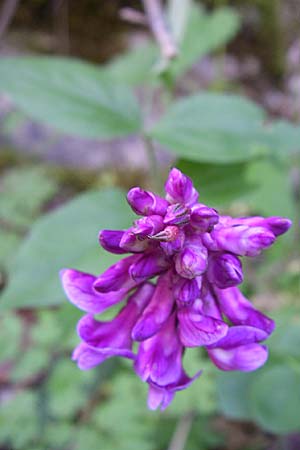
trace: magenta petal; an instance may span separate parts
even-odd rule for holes
[[[137,357],[135,361],[135,370],[142,380],[147,382],[156,384],[160,386],[164,386],[175,383],[181,378],[182,370],[182,361],[181,363],[183,348],[176,333],[175,322],[175,314],[173,314],[163,326],[159,332],[152,337],[140,343]]]
[[[160,276],[158,280],[157,285],[151,300],[138,320],[135,325],[132,332],[132,338],[137,341],[141,341],[147,339],[157,333],[162,326],[166,321],[170,315],[174,304],[171,281],[171,275],[168,273]]]
[[[72,359],[77,362],[78,367],[82,370],[88,370],[95,367],[100,364],[107,359],[107,356],[100,353],[96,351],[84,343],[80,343],[74,350],[72,355]]]
[[[179,203],[175,204],[173,204],[168,207],[167,212],[164,218],[164,224],[170,225],[174,225],[183,226],[189,223],[190,215],[190,209],[186,206]]]
[[[251,303],[245,298],[238,288],[233,287],[226,289],[215,289],[220,307],[222,311],[234,325],[247,325],[264,330],[269,335],[271,334],[275,327],[274,321],[253,307]]]
[[[161,411],[167,408],[173,399],[175,394],[174,392],[171,392],[166,389],[154,386],[155,385],[150,384],[149,386],[148,399],[148,408],[152,410],[156,410],[159,406]]]
[[[199,204],[195,204],[191,210],[191,225],[201,232],[211,231],[213,227],[217,224],[219,220],[219,216],[216,210],[208,207],[205,205]]]
[[[245,217],[232,219],[227,222],[231,225],[246,225],[252,227],[264,227],[271,231],[275,236],[281,235],[288,231],[292,224],[291,220],[287,218],[275,216],[265,218],[258,216],[253,217]]]
[[[126,294],[125,290],[117,291],[111,294],[100,294],[95,291],[93,287],[96,277],[86,273],[71,269],[63,269],[60,274],[63,287],[68,299],[79,308],[85,311],[93,314],[97,314],[102,312],[113,305],[123,300]]]
[[[107,251],[116,254],[123,254],[128,252],[120,247],[120,242],[124,234],[124,231],[116,230],[101,230],[98,237],[100,245]]]
[[[201,281],[201,277],[194,278],[192,279],[188,279],[179,277],[175,281],[173,287],[174,298],[180,303],[186,304],[191,303],[196,299],[199,298],[200,293]]]
[[[80,367],[89,368],[101,363],[104,359],[114,356],[119,356],[134,359],[134,355],[132,351],[132,343],[131,334],[132,328],[137,318],[153,294],[154,287],[147,283],[140,287],[129,299],[126,305],[113,320],[106,322],[96,321],[91,314],[82,317],[77,326],[77,331],[79,336],[83,342],[78,346],[73,355],[73,359],[77,360]]]
[[[170,172],[167,180],[165,184],[166,198],[170,203],[181,203],[187,206],[191,206],[198,201],[198,193],[193,186],[192,180],[177,169],[173,168]]]
[[[108,293],[119,290],[122,288],[129,290],[136,286],[136,283],[132,279],[129,274],[129,270],[130,266],[138,261],[142,257],[139,255],[133,255],[122,259],[110,267],[95,280],[94,284],[94,288],[97,292],[104,293]]]
[[[183,307],[178,311],[179,329],[180,340],[185,347],[194,347],[213,344],[223,338],[227,333],[228,329],[228,325],[221,320],[206,316],[195,310],[191,307]]]
[[[234,253],[241,256],[257,256],[264,249],[272,245],[275,240],[275,236],[271,231],[264,227],[251,227],[243,225],[229,226],[216,229],[212,232],[212,237],[217,243],[219,249]]]
[[[209,258],[207,274],[208,280],[214,285],[222,289],[226,288],[240,284],[243,280],[242,264],[238,258],[234,255],[227,253],[218,253],[213,255]]]
[[[139,260],[133,263],[130,267],[129,272],[130,276],[136,283],[144,281],[158,275],[163,272],[168,268],[169,268],[170,264],[169,260],[163,254],[156,252],[153,252],[142,255]]]
[[[137,253],[141,253],[152,247],[153,247],[153,242],[147,239],[140,239],[134,232],[134,231],[133,227],[125,231],[120,241],[120,246],[123,250],[125,252]]]
[[[174,259],[175,263],[176,272],[182,277],[190,279],[202,275],[206,271],[207,265],[207,248],[199,244],[198,246],[194,245],[189,245],[184,248],[181,252],[176,255]]]
[[[173,399],[176,392],[188,388],[202,373],[202,371],[197,372],[193,377],[188,377],[186,373],[182,370],[181,375],[177,382],[163,387],[158,385],[154,383],[149,383],[148,406],[152,410],[156,409],[160,406],[160,410],[164,410],[170,404]]]
[[[128,192],[127,196],[127,200],[130,206],[132,207],[133,211],[140,215],[147,215],[145,216],[156,214],[164,216],[167,210],[168,202],[164,199],[157,195],[156,195],[149,191],[145,191],[138,187],[134,187]]]
[[[266,347],[255,343],[243,345],[229,349],[217,348],[212,349],[208,349],[209,356],[213,362],[219,369],[227,371],[234,370],[244,371],[246,372],[255,370],[262,366],[266,361],[268,357],[268,351]]]
[[[239,326],[237,325],[229,328],[229,329],[225,337],[224,337],[217,342],[210,346],[209,348],[217,348],[215,347],[227,349],[243,345],[260,342],[266,339],[268,335],[264,330],[250,326],[243,325]]]
[[[158,215],[149,215],[151,216],[146,216],[139,219],[135,221],[132,230],[133,233],[138,236],[143,236],[145,237],[154,235],[159,232],[164,228],[164,224],[162,216]]]

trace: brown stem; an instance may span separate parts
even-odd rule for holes
[[[135,24],[140,25],[146,26],[148,24],[146,16],[142,13],[138,11],[128,7],[124,7],[123,9],[122,7],[119,14],[122,19]]]
[[[17,8],[19,1],[20,0],[6,0],[3,5],[0,16],[0,40],[4,35],[13,18],[15,12]]]
[[[170,60],[174,58],[178,55],[178,50],[172,35],[168,28],[164,17],[164,13],[161,4],[160,0],[143,0],[144,7],[149,25],[158,44],[160,48],[162,56],[165,60]]]
[[[168,448],[168,450],[184,450],[188,436],[190,432],[193,422],[195,418],[195,414],[193,411],[189,411],[180,418],[177,426],[175,430]]]

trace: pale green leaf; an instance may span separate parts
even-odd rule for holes
[[[251,401],[250,405],[252,416],[261,427],[276,434],[285,434],[300,430],[299,414],[300,396],[300,374],[289,367],[282,365],[277,365],[264,370],[257,376],[251,386],[251,391],[250,395]]]
[[[123,193],[117,190],[108,190],[106,191],[93,191],[81,195],[65,205],[39,219],[33,227],[29,236],[21,246],[11,265],[11,275],[9,284],[0,299],[0,304],[3,308],[47,306],[66,301],[59,279],[59,272],[62,268],[71,267],[81,270],[96,273],[100,273],[120,257],[101,250],[97,240],[99,230],[104,228],[115,229],[121,229],[127,227],[130,223],[131,214]]]
[[[234,95],[207,93],[201,93],[175,102],[157,124],[150,130],[149,135],[157,140],[163,145],[182,158],[200,162],[217,163],[234,163],[247,161],[259,155],[267,153],[268,149],[262,138],[264,114],[263,110],[247,99]]]
[[[19,57],[17,58],[2,58],[0,62],[0,92],[9,94],[16,105],[27,114],[38,121],[48,124],[65,133],[79,135],[85,137],[108,139],[114,137],[128,135],[139,131],[141,123],[139,109],[135,98],[128,88],[117,84],[106,75],[96,66],[82,61],[55,57]]]

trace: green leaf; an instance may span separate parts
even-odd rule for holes
[[[11,265],[11,277],[9,285],[1,297],[0,304],[2,308],[47,306],[57,304],[65,300],[59,279],[59,270],[65,267],[73,267],[79,270],[100,273],[111,264],[120,258],[107,252],[100,248],[97,239],[99,229],[107,228],[112,229],[121,229],[127,227],[130,222],[130,212],[123,193],[117,190],[108,190],[106,191],[92,191],[79,196],[70,202],[38,220],[33,227],[29,236],[21,246]]]
[[[300,150],[300,126],[295,126],[294,124],[284,121],[278,121],[272,123],[266,127],[265,134],[269,144],[272,150],[275,150],[278,155],[284,159],[290,158],[294,154],[299,154]]]
[[[9,442],[12,444],[7,447],[19,450],[23,450],[26,445],[30,448],[35,439],[38,434],[38,426],[36,412],[36,405],[37,399],[36,394],[29,391],[18,393],[12,397],[8,397],[5,402],[1,405],[0,412],[0,442],[3,443]]]
[[[45,168],[40,165],[35,167],[28,167],[12,169],[5,171],[2,177],[0,185],[0,265],[8,266],[12,256],[20,244],[23,234],[39,213],[44,203],[54,196],[58,188],[57,184],[48,174]]]
[[[201,201],[213,207],[222,207],[234,201],[243,197],[255,187],[254,183],[250,183],[247,179],[246,175],[247,171],[247,164],[243,163],[222,165],[198,163],[182,159],[180,159],[176,166],[187,175],[191,177],[194,185],[199,192]]]
[[[238,163],[249,160],[259,155],[266,153],[268,149],[262,138],[264,113],[258,106],[242,97],[234,95],[207,93],[203,93],[176,101],[157,124],[150,130],[149,135],[157,140],[163,145],[182,158],[198,162],[219,163]]]
[[[26,351],[21,357],[18,361],[14,369],[12,376],[12,380],[16,382],[30,377],[35,375],[39,372],[47,368],[50,359],[49,354],[45,351],[39,348],[31,348]]]
[[[16,358],[21,345],[22,333],[22,325],[21,321],[19,317],[11,313],[7,313],[2,315],[0,324],[1,330],[1,334],[2,338],[0,341],[0,361],[2,362],[8,359]]]
[[[247,197],[248,202],[253,210],[267,216],[278,215],[289,217],[293,217],[294,213],[294,206],[291,191],[290,181],[288,172],[284,166],[272,163],[272,161],[261,161],[253,162],[248,166],[247,175],[248,182],[258,185],[258,188],[252,192]]]
[[[94,374],[92,371],[80,371],[74,362],[67,360],[59,360],[50,376],[47,386],[49,397],[49,407],[52,414],[57,417],[71,417],[75,415],[77,410],[81,408],[85,403],[87,399],[88,393],[87,387],[93,378]]]
[[[105,66],[105,73],[115,81],[115,82],[122,83],[132,86],[144,84],[153,80],[154,78],[154,66],[158,59],[158,49],[154,44],[150,43],[127,52],[116,57]]]
[[[252,418],[249,403],[249,392],[251,383],[257,375],[256,373],[246,373],[238,372],[234,373],[230,372],[220,372],[217,377],[217,393],[218,407],[221,413],[230,418],[238,420],[251,420]]]
[[[172,36],[177,44],[181,44],[183,38],[186,34],[186,30],[189,19],[192,19],[191,8],[194,4],[193,5],[193,0],[169,0],[167,4],[167,12],[169,25],[172,32]]]
[[[276,328],[271,336],[268,340],[268,344],[270,348],[271,355],[278,356],[282,358],[287,362],[291,357],[300,362],[300,315],[299,311],[294,311],[289,308],[289,316],[287,317],[284,316],[283,311],[279,310],[278,318],[276,318]],[[298,279],[299,282],[299,276]]]
[[[258,424],[267,430],[277,434],[285,434],[300,430],[299,416],[300,394],[300,374],[294,371],[292,368],[281,365],[277,365],[263,371],[258,375],[252,383],[250,395],[251,401],[251,409],[252,415]]]
[[[169,16],[170,25],[173,30],[176,39],[179,43],[180,54],[170,65],[167,70],[173,79],[179,77],[194,64],[197,60],[227,43],[235,34],[239,27],[239,18],[235,12],[228,8],[221,8],[210,14],[206,14],[202,9],[195,5],[190,8],[190,0],[186,2],[179,1],[176,8],[180,7],[181,11],[180,18],[173,8],[169,11]],[[143,84],[154,81],[156,75],[159,71],[154,69],[160,58],[158,46],[148,42],[147,44],[129,51],[113,59],[109,64],[105,66],[105,71],[113,80],[130,85],[136,85]]]
[[[194,5],[190,11],[190,16],[184,37],[180,49],[180,53],[178,58],[174,60],[170,66],[169,71],[174,79],[182,75],[198,60],[205,55],[223,46],[232,39],[238,30],[240,21],[238,16],[231,8],[220,8],[210,14],[205,14],[198,6]]]
[[[96,66],[81,61],[54,57],[20,57],[16,58],[2,58],[0,62],[0,92],[9,94],[17,106],[32,118],[46,123],[65,133],[80,135],[84,137],[108,139],[114,137],[128,135],[139,131],[141,125],[140,112],[134,96],[127,88],[117,84],[106,75]]]
[[[49,199],[54,196],[58,189],[57,183],[48,175],[45,167],[39,166],[34,167],[29,167],[12,169],[4,173],[1,181],[0,188],[1,195],[0,200],[0,219],[6,220],[14,226],[23,227],[30,225],[39,212],[44,203]]]

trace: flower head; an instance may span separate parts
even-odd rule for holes
[[[72,354],[82,370],[90,369],[112,356],[120,356],[133,359],[135,372],[149,387],[148,407],[165,409],[172,400],[176,391],[187,388],[202,372],[198,371],[191,379],[184,371],[182,360],[186,348],[203,346],[212,362],[221,370],[252,371],[263,365],[268,357],[267,347],[261,344],[274,330],[274,322],[269,318],[254,308],[236,286],[244,280],[240,256],[256,256],[264,249],[272,245],[278,236],[286,232],[292,224],[289,219],[278,217],[265,218],[261,217],[234,218],[219,215],[216,210],[198,202],[199,195],[190,178],[174,168],[170,173],[165,185],[166,194],[164,198],[135,186],[128,192],[127,199],[134,212],[143,217],[136,219],[129,230],[102,230],[99,234],[100,245],[107,251],[117,254],[131,253],[97,277],[93,275],[66,268],[61,273],[62,284],[69,300],[87,313],[78,323],[77,331],[81,341]],[[126,302],[115,318],[109,322],[96,321],[93,316],[120,302]],[[133,351],[133,342],[138,343],[137,355]]]

